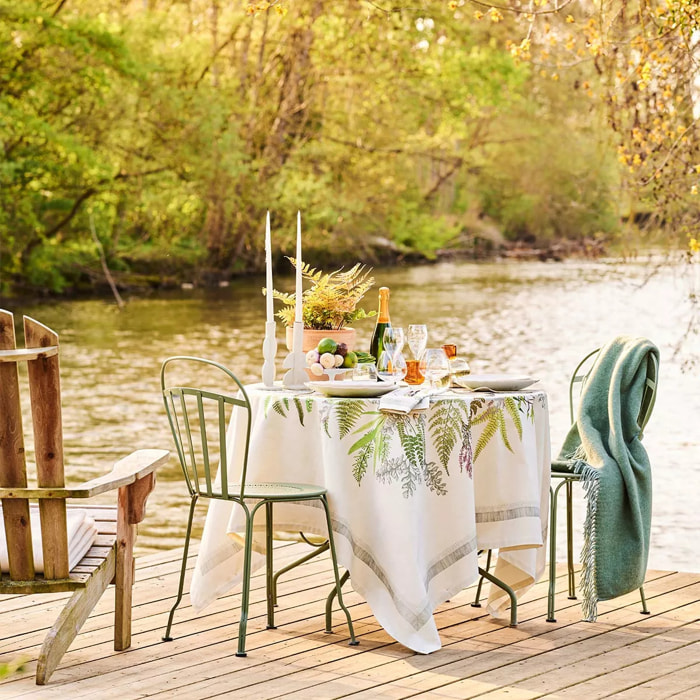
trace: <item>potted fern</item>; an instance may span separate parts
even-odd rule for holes
[[[303,263],[302,277],[312,285],[303,292],[302,305],[302,317],[304,324],[304,335],[303,352],[315,348],[320,340],[325,337],[331,337],[339,343],[345,343],[349,349],[353,349],[355,341],[355,329],[350,326],[353,322],[376,315],[375,311],[367,312],[357,306],[368,290],[372,287],[374,280],[370,275],[371,270],[360,263],[345,271],[341,269],[327,274]],[[285,324],[287,347],[291,348],[296,299],[294,295],[273,290],[273,296],[282,302],[283,306],[276,314]],[[292,264],[296,267],[296,259],[288,258]]]

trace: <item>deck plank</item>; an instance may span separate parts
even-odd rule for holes
[[[601,604],[597,623],[581,622],[579,602],[567,600],[562,579],[557,598],[557,624],[546,623],[546,582],[537,583],[519,606],[520,627],[512,629],[492,620],[482,608],[471,607],[473,588],[465,590],[435,611],[444,648],[430,655],[417,655],[394,641],[378,624],[364,601],[349,587],[346,595],[361,646],[349,648],[347,629],[340,611],[334,613],[334,635],[325,635],[323,613],[332,578],[328,557],[319,557],[281,579],[276,631],[265,629],[264,575],[257,571],[252,586],[247,659],[235,658],[240,591],[235,589],[196,615],[186,595],[176,614],[173,643],[160,641],[179,576],[181,550],[138,557],[134,596],[132,649],[119,653],[112,651],[113,595],[105,594],[63,659],[49,686],[38,688],[33,679],[39,646],[67,596],[0,596],[0,661],[21,656],[28,660],[24,671],[0,681],[0,698],[90,698],[119,699],[186,697],[190,700],[234,696],[239,700],[350,698],[479,698],[605,697],[613,693],[631,700],[697,696],[700,679],[700,574],[649,571],[645,587],[652,614],[642,617],[636,593]],[[281,565],[309,550],[297,543],[280,543],[275,560]],[[195,561],[195,551],[188,561],[188,579]]]

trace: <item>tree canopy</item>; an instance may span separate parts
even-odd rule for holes
[[[511,240],[592,239],[639,232],[639,224],[697,247],[697,224],[696,51],[699,10],[689,1],[504,2],[502,6],[465,0],[394,2],[307,0],[264,2],[208,0],[0,0],[0,292],[81,289],[100,279],[99,242],[116,277],[126,282],[133,273],[161,280],[223,278],[262,267],[264,211],[272,210],[276,260],[293,250],[294,214],[303,211],[305,255],[315,264],[348,259],[378,260],[383,253],[432,257],[443,248],[467,249],[494,230]]]

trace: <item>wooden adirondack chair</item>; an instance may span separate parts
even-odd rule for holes
[[[139,450],[116,463],[110,473],[74,487],[65,487],[62,436],[58,335],[32,318],[24,317],[25,349],[16,349],[13,314],[0,309],[0,495],[3,517],[0,526],[0,538],[6,540],[10,572],[0,573],[0,594],[28,594],[74,591],[43,643],[38,661],[36,680],[41,686],[46,683],[104,591],[112,581],[116,587],[114,650],[128,649],[131,642],[131,594],[134,572],[133,549],[137,524],[143,519],[146,500],[155,483],[155,469],[167,459],[167,450]],[[117,506],[79,506],[94,518],[98,531],[97,538],[83,559],[69,571],[68,514],[74,506],[66,505],[66,499],[86,499],[111,489],[118,489]],[[27,362],[36,459],[36,488],[28,483],[21,415],[18,365]],[[35,572],[30,501],[38,501],[44,573]]]

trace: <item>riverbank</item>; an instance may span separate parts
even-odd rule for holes
[[[226,288],[235,281],[264,275],[264,261],[236,270],[211,268],[203,264],[195,264],[181,259],[179,264],[165,254],[144,259],[123,259],[106,273],[100,266],[82,266],[74,271],[69,283],[60,292],[37,287],[25,282],[10,283],[10,292],[0,296],[0,303],[23,303],[48,299],[70,299],[107,298],[113,297],[110,276],[121,294],[142,296],[170,290],[200,288],[205,289]],[[602,238],[558,239],[542,242],[535,239],[529,240],[509,241],[491,228],[477,234],[465,234],[451,245],[437,251],[434,256],[424,255],[416,251],[403,249],[384,238],[374,239],[360,250],[353,252],[357,259],[371,266],[389,268],[411,265],[432,265],[443,262],[468,262],[491,263],[499,260],[522,261],[561,262],[565,260],[593,260],[608,256],[608,242]],[[348,251],[340,253],[310,248],[308,260],[309,265],[327,270],[337,269],[348,265]],[[291,274],[292,269],[283,254],[273,258],[274,275],[286,276]]]

